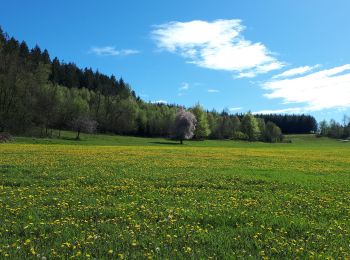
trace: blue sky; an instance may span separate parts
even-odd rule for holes
[[[0,21],[3,30],[20,40],[26,40],[31,48],[36,44],[49,50],[51,57],[57,56],[67,62],[74,62],[80,67],[91,67],[105,73],[123,77],[144,100],[174,103],[190,106],[198,102],[208,109],[227,109],[233,112],[265,112],[310,113],[319,120],[333,118],[340,120],[344,114],[350,114],[350,36],[348,29],[350,22],[350,1],[346,0],[331,1],[323,0],[297,1],[293,0],[239,1],[181,1],[138,1],[134,0],[124,1],[77,1],[62,0],[58,1],[27,1],[11,0],[2,3]]]

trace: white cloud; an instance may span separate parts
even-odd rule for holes
[[[281,68],[285,65],[278,61],[266,47],[261,42],[254,43],[245,39],[241,34],[244,29],[240,20],[217,20],[210,22],[198,20],[187,22],[172,22],[156,26],[151,33],[159,48],[173,53],[177,53],[183,56],[188,62],[204,68],[229,71],[237,73],[239,77],[252,77],[260,73],[264,73]]]
[[[294,114],[303,113],[304,111],[304,109],[302,108],[296,107],[294,108],[279,109],[273,110],[262,110],[253,112],[253,114]]]
[[[228,111],[234,112],[232,111],[237,111],[242,109],[242,107],[233,107],[228,109],[230,110]]]
[[[215,89],[208,89],[207,92],[212,93],[216,93],[221,92],[219,90]]]
[[[92,47],[89,52],[89,53],[93,53],[99,56],[125,56],[134,54],[138,54],[139,52],[138,50],[128,49],[117,50],[115,47],[111,46],[106,46],[104,47]]]
[[[314,66],[306,66],[294,68],[283,72],[283,73],[276,75],[272,78],[285,78],[298,75],[302,75],[315,69],[321,66],[318,64]]]
[[[258,74],[253,71],[249,71],[247,72],[240,72],[237,76],[236,74],[235,78],[253,78]]]
[[[140,53],[140,52],[139,50],[129,49],[123,49],[120,51],[120,55],[124,56],[136,54]]]
[[[270,99],[274,99],[279,98],[283,100],[284,104],[289,104],[294,103],[303,104],[303,107],[295,108],[295,112],[299,111],[303,112],[312,111],[318,111],[326,109],[337,109],[350,107],[350,63],[342,66],[336,67],[329,69],[311,73],[303,76],[297,76],[284,79],[276,79],[274,78],[270,81],[264,83],[262,87],[270,93],[263,95]]]
[[[277,61],[276,62],[272,62],[268,64],[262,65],[259,66],[253,69],[253,70],[241,72],[237,75],[236,74],[235,78],[251,78],[255,77],[259,74],[261,74],[266,73],[270,71],[279,69],[285,65],[285,64],[282,63]]]
[[[158,101],[153,101],[150,103],[157,104],[165,104],[169,103],[165,100],[156,100]]]
[[[182,84],[181,82],[181,87],[178,89],[181,91],[188,90],[190,86],[189,83],[185,82],[183,82]]]

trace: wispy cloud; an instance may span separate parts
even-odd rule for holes
[[[242,109],[242,107],[232,107],[228,109],[230,110],[228,111],[232,112],[237,111]]]
[[[181,82],[181,87],[178,89],[181,91],[188,90],[190,86],[189,83],[185,82],[183,82],[182,84]]]
[[[216,93],[221,92],[219,90],[215,89],[208,89],[207,92],[212,93]]]
[[[253,114],[296,114],[306,112],[308,111],[303,110],[305,109],[300,107],[296,107],[294,108],[277,109],[273,110],[262,110],[253,112]]]
[[[350,64],[345,64],[345,65],[311,73],[301,76],[297,76],[281,79],[274,77],[270,81],[263,83],[263,88],[268,91],[264,96],[270,99],[282,99],[285,104],[302,104],[295,108],[282,109],[277,112],[291,112],[295,113],[304,112],[318,111],[326,109],[338,109],[350,107]],[[271,110],[266,110],[266,111],[271,112]]]
[[[294,68],[289,70],[285,71],[284,72],[274,76],[273,78],[277,79],[278,78],[285,78],[298,75],[302,75],[315,69],[320,67],[320,65],[318,64],[314,66],[306,66]]]
[[[89,52],[95,54],[99,56],[126,56],[140,53],[140,51],[132,49],[124,49],[118,50],[113,46],[106,46],[102,47],[92,47]]]
[[[120,51],[120,55],[124,56],[136,54],[139,54],[140,52],[139,50],[131,49],[123,49]]]
[[[204,68],[229,71],[237,73],[238,77],[253,77],[260,73],[264,73],[281,68],[285,65],[276,59],[273,55],[263,44],[258,42],[254,43],[244,38],[242,34],[244,27],[241,20],[216,20],[212,22],[197,20],[186,22],[172,22],[156,26],[152,32],[152,36],[160,49],[179,54],[185,58],[188,62]]]

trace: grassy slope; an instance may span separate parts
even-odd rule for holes
[[[100,135],[96,136],[84,136],[82,141],[51,139],[16,138],[16,143],[0,145],[0,257],[7,255],[20,258],[37,255],[49,257],[88,256],[100,258],[117,257],[145,257],[165,258],[212,257],[216,258],[241,257],[270,257],[274,258],[319,257],[349,257],[350,175],[350,144],[327,139],[318,139],[311,136],[290,136],[294,143],[288,144],[274,144],[222,141],[187,142],[182,146],[163,139],[154,139]],[[65,132],[64,136],[71,138],[74,134]]]
[[[178,142],[173,141],[162,138],[146,138],[126,136],[106,135],[97,135],[81,134],[81,140],[77,141],[75,139],[76,134],[68,131],[62,131],[61,138],[56,138],[57,134],[54,132],[55,138],[46,138],[16,137],[16,143],[31,144],[55,144],[78,145],[110,146],[156,146],[179,145]],[[292,140],[292,144],[281,143],[273,144],[269,144],[258,142],[232,141],[228,140],[217,140],[195,141],[185,141],[183,146],[208,147],[236,147],[259,148],[259,147],[266,148],[271,148],[275,147],[280,148],[284,147],[291,148],[295,147],[300,148],[310,148],[322,146],[322,147],[326,146],[338,148],[350,146],[346,143],[342,143],[337,140],[326,138],[317,138],[313,135],[287,135],[286,140]]]

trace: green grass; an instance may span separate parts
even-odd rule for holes
[[[186,141],[183,146],[164,139],[155,139],[101,135],[95,136],[83,136],[81,141],[73,141],[74,133],[64,132],[64,139],[42,139],[18,137],[14,143],[0,144],[0,258],[66,258],[74,256],[78,258],[170,258],[276,258],[350,258],[350,250],[350,144],[309,135],[288,137],[293,143],[273,144],[225,141]]]

